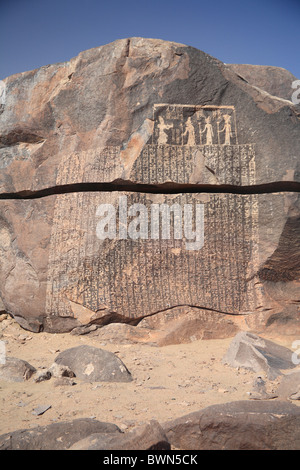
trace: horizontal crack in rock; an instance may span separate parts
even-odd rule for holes
[[[222,184],[218,185],[212,184],[184,184],[169,182],[158,184],[149,184],[137,183],[126,180],[116,180],[110,183],[92,182],[87,182],[59,185],[39,190],[25,190],[16,192],[4,193],[0,194],[0,199],[4,200],[11,199],[35,199],[42,198],[47,196],[71,193],[92,192],[111,192],[122,191],[146,193],[163,194],[190,193],[220,193],[243,194],[264,194],[282,192],[300,192],[300,182],[294,181],[279,181],[268,183],[245,186],[230,185]]]

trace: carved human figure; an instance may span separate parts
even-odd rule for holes
[[[231,116],[229,115],[224,115],[223,117],[224,121],[224,125],[223,129],[220,130],[220,132],[224,132],[225,130],[225,136],[224,145],[230,145],[231,143],[232,132],[231,131]]]
[[[187,143],[186,145],[190,146],[194,146],[196,145],[195,140],[195,132],[194,127],[191,120],[191,118],[190,116],[187,120],[185,130],[182,136],[183,137],[185,137],[188,133],[188,138]]]
[[[206,132],[206,145],[212,145],[213,143],[213,135],[214,135],[213,131],[213,127],[211,123],[211,118],[209,115],[206,119],[205,117],[205,124],[206,122],[203,132],[207,131]]]
[[[159,116],[159,123],[157,127],[158,127],[159,131],[158,140],[158,144],[166,144],[168,139],[168,134],[167,136],[166,130],[171,129],[173,126],[173,124],[166,124],[162,116]]]

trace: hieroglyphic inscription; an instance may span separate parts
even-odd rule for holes
[[[255,148],[253,144],[222,146],[217,145],[209,146],[191,146],[159,145],[149,144],[143,149],[132,170],[131,179],[147,184],[156,183],[163,183],[167,181],[186,184],[192,182],[191,179],[196,168],[197,169],[196,153],[198,149],[204,157],[204,170],[209,167],[208,174],[210,172],[215,175],[215,183],[220,184],[243,185],[249,185],[254,184],[255,175],[251,168],[255,161]],[[210,183],[209,179],[206,178],[204,173],[202,183]]]
[[[198,305],[226,312],[238,312],[253,307],[255,301],[252,290],[247,287],[246,279],[249,273],[253,247],[253,221],[251,209],[253,202],[253,195],[210,194],[205,205],[205,242],[201,250],[191,252],[185,249],[185,240],[152,240],[149,233],[149,240],[98,240],[95,234],[97,221],[95,214],[99,204],[110,203],[117,205],[119,194],[80,193],[64,195],[56,211],[54,223],[56,227],[52,242],[56,250],[52,249],[49,267],[51,278],[48,305],[49,312],[62,316],[71,314],[68,299],[78,303],[94,311],[102,304],[107,305],[110,309],[128,317],[142,316],[144,312],[153,312],[162,310],[172,305]],[[166,196],[163,201],[168,204],[194,204],[202,202],[201,195],[182,194],[175,197]],[[128,193],[128,204],[139,202],[149,208],[153,201],[152,196],[148,194]]]
[[[168,205],[205,203],[204,232],[204,245],[201,250],[191,252],[185,250],[185,240],[152,240],[150,234],[148,240],[99,240],[96,236],[96,212],[99,204],[111,203],[117,207],[119,193],[74,193],[57,197],[53,221],[49,262],[46,310],[49,315],[72,316],[71,301],[95,311],[103,304],[113,311],[128,317],[138,317],[177,305],[196,305],[226,312],[239,312],[253,310],[259,302],[259,294],[252,278],[253,271],[258,264],[258,197],[254,195],[218,194],[200,195],[195,194],[157,195],[128,193],[128,203],[140,202],[149,208],[157,196]],[[203,162],[203,182],[212,175],[216,184],[248,185],[255,184],[255,147],[252,143],[239,144],[234,107],[215,107],[180,105],[156,105],[154,109],[155,123],[153,135],[135,162],[130,176],[130,180],[150,184],[168,181],[189,183]],[[81,155],[68,157],[61,163],[57,177],[57,185],[82,181],[111,181],[119,176],[119,147],[107,147],[83,159]],[[197,160],[199,153],[204,162]]]
[[[120,175],[120,147],[114,146],[108,146],[98,151],[95,150],[87,152],[87,151],[64,156],[60,163],[56,179],[56,185],[71,184],[81,182],[109,182],[117,179]]]

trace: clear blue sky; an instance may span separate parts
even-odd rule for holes
[[[300,0],[145,0],[0,0],[0,80],[12,74],[29,70],[48,64],[68,60],[84,50],[111,42],[117,39],[136,36],[169,40],[193,46],[206,52],[226,63],[244,63],[280,66],[289,70],[300,80]]]

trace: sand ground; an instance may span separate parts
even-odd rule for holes
[[[129,429],[134,425],[154,419],[162,423],[201,409],[210,405],[232,401],[250,399],[248,394],[252,389],[253,383],[258,374],[244,369],[235,369],[223,364],[222,359],[232,339],[212,340],[201,340],[186,344],[157,347],[144,344],[114,344],[99,342],[98,337],[82,336],[73,336],[69,334],[32,333],[23,329],[10,317],[0,322],[0,339],[6,343],[6,355],[24,359],[36,368],[47,368],[51,366],[59,352],[78,345],[87,344],[108,350],[116,354],[126,365],[133,377],[133,381],[128,383],[85,383],[75,378],[76,385],[55,385],[55,379],[37,383],[32,378],[25,382],[13,383],[0,381],[0,434],[16,430],[81,418],[93,417],[98,420],[115,423],[123,430]],[[32,413],[39,404],[52,406],[44,414],[37,416]],[[290,348],[296,338],[288,337],[276,342]],[[268,382],[267,389],[271,393],[277,389],[279,378],[272,382]],[[264,374],[259,374],[265,379]]]

